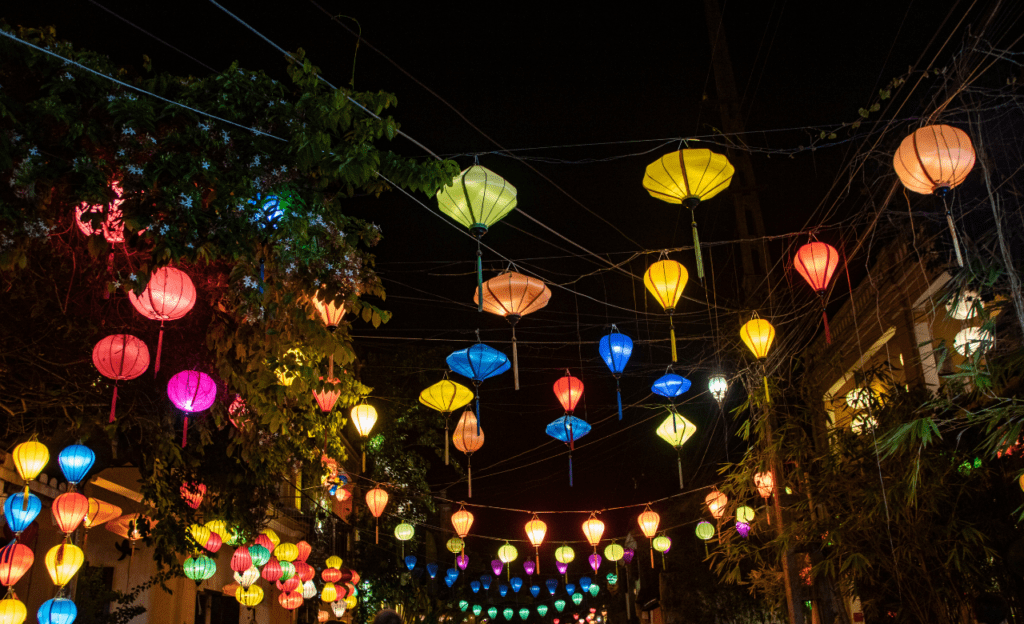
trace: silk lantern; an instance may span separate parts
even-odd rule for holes
[[[234,550],[230,562],[230,568],[237,573],[243,573],[254,565],[248,547],[244,545],[241,545]]]
[[[262,530],[260,535],[270,542],[269,546],[265,544],[272,553],[281,542],[279,537],[276,532],[269,528]],[[260,539],[258,535],[257,540]]]
[[[619,418],[621,422],[623,415],[620,382],[620,378],[631,356],[633,348],[633,341],[627,336],[619,332],[618,328],[613,324],[609,335],[602,337],[599,342],[599,354],[615,378]]]
[[[651,567],[654,568],[653,539],[660,523],[660,515],[653,511],[648,503],[643,511],[638,517],[637,521],[642,533],[647,537],[652,540],[651,547]]]
[[[693,149],[687,148],[663,156],[649,165],[646,169],[643,185],[652,197],[674,204],[681,204],[691,210],[691,224],[698,271],[698,279],[703,279],[704,275],[700,244],[695,216],[695,209],[701,202],[713,197],[729,186],[735,170],[726,157],[706,149]]]
[[[358,432],[362,439],[362,471],[366,473],[366,440],[378,417],[377,412],[373,406],[368,403],[364,402],[353,407],[351,411],[351,419]]]
[[[954,338],[954,350],[965,358],[971,359],[977,354],[983,355],[992,348],[994,341],[994,336],[990,331],[977,327],[969,327],[959,331]]]
[[[483,311],[483,284],[482,255],[480,241],[485,233],[517,205],[516,189],[499,175],[480,165],[474,165],[464,170],[447,185],[438,191],[437,198],[439,207],[442,212],[468,229],[471,235],[477,242],[477,254],[476,267],[477,275],[478,311]]]
[[[584,386],[581,380],[571,375],[567,369],[565,375],[554,383],[553,387],[556,397],[562,406],[566,415],[572,415],[583,394]]]
[[[298,557],[298,549],[293,543],[287,542],[281,542],[275,549],[273,554],[282,562],[292,562]]]
[[[574,416],[566,415],[555,420],[547,425],[545,430],[546,434],[556,439],[565,443],[569,446],[569,478],[570,488],[573,484],[572,453],[574,450],[574,442],[579,439],[591,431],[591,425],[585,421]]]
[[[756,488],[760,496],[767,501],[767,499],[774,493],[774,475],[770,472],[759,472],[754,474],[753,480]]]
[[[328,331],[335,332],[346,312],[346,308],[343,298],[333,299],[327,294],[327,289],[323,287],[315,293],[311,299],[312,304]]]
[[[614,543],[607,546],[604,550],[605,558],[615,563],[616,573],[618,573],[618,561],[622,559],[624,554],[624,550],[622,546],[616,543]]]
[[[40,624],[73,624],[78,614],[77,605],[70,599],[62,597],[56,597],[46,601],[42,604],[37,612],[37,617]]]
[[[518,549],[514,546],[507,542],[498,549],[498,556],[501,562],[507,565],[509,569],[509,575],[510,573],[511,566],[510,564],[518,558]]]
[[[278,599],[280,605],[287,610],[294,610],[302,606],[304,601],[300,593],[293,591],[286,591],[279,594]]]
[[[382,514],[389,498],[388,492],[379,487],[375,487],[367,492],[366,497],[366,502],[371,514],[376,518],[375,543],[379,544],[379,518]]]
[[[771,323],[761,318],[754,312],[751,319],[740,328],[740,335],[742,340],[758,360],[766,358],[775,336],[775,330]],[[763,375],[766,402],[770,402],[767,376]]]
[[[25,531],[37,517],[41,510],[42,504],[39,498],[33,493],[26,494],[19,491],[8,496],[4,502],[4,514],[8,527],[16,536]]]
[[[337,601],[330,603],[333,612],[336,618],[343,618],[345,611],[345,606],[343,602]]]
[[[160,321],[160,326],[156,356],[154,363],[154,375],[159,372],[164,332],[164,322],[177,320],[185,316],[195,305],[197,298],[197,293],[194,285],[188,275],[181,270],[171,267],[162,267],[151,274],[149,282],[139,297],[133,291],[129,291],[129,299],[133,307],[146,318]]]
[[[301,592],[303,599],[308,600],[315,598],[319,594],[319,590],[317,588],[315,584],[312,580],[308,580],[303,582]]]
[[[474,520],[473,514],[461,506],[459,510],[452,514],[451,519],[452,524],[457,534],[461,538],[465,538],[469,532]]]
[[[480,580],[481,584],[486,592],[488,591],[494,579],[489,575],[485,575],[481,575]]]
[[[728,388],[728,382],[726,376],[720,373],[717,373],[710,376],[708,382],[708,389],[712,396],[721,407],[725,398]]]
[[[688,391],[692,384],[688,379],[674,373],[669,372],[656,380],[652,385],[652,392],[659,395],[673,400],[684,393]],[[671,370],[671,365],[668,369]]]
[[[537,613],[542,617],[546,617],[549,609],[546,604],[541,604],[536,606]]]
[[[525,524],[525,529],[529,542],[535,547],[536,571],[540,573],[539,556],[539,547],[543,542],[547,529],[546,523],[542,521],[534,514],[531,520]]]
[[[270,550],[266,547],[258,543],[249,544],[249,553],[254,566],[263,566],[268,562],[271,556]]]
[[[657,435],[670,444],[677,452],[677,462],[680,490],[684,487],[682,466],[681,459],[681,448],[696,432],[697,428],[694,424],[673,410],[669,415],[659,426],[656,431]]]
[[[321,386],[312,390],[312,394],[316,403],[323,413],[330,413],[333,409],[341,395],[341,390],[337,387],[341,382],[338,378],[329,377],[326,382],[323,377],[320,378]]]
[[[831,337],[826,310],[825,293],[838,264],[838,251],[829,244],[815,241],[804,245],[798,249],[794,257],[794,265],[797,271],[812,288],[819,298],[822,310],[822,315],[827,345],[831,343]]]
[[[707,546],[707,542],[715,535],[715,528],[711,523],[702,520],[696,525],[695,532],[697,537],[704,541],[706,556],[708,555]]]
[[[74,532],[82,522],[88,512],[89,504],[88,498],[77,492],[67,492],[56,497],[52,502],[51,511],[54,519],[60,531],[68,535]]]
[[[94,464],[96,456],[90,448],[81,444],[73,444],[62,449],[58,455],[58,462],[61,470],[72,489],[84,479]]]
[[[201,554],[196,556],[187,558],[183,564],[183,571],[186,577],[194,581],[198,587],[198,585],[212,577],[216,572],[216,563],[212,559]]]
[[[471,461],[472,454],[481,448],[484,442],[484,432],[479,426],[475,414],[470,410],[466,410],[462,415],[454,430],[452,438],[454,446],[467,456],[467,469],[468,497],[472,498],[472,484]]]
[[[652,542],[652,546],[654,550],[662,554],[663,566],[663,571],[666,567],[664,555],[671,549],[671,539],[665,535],[661,535],[654,538]]]
[[[264,566],[261,572],[261,576],[266,580],[270,582],[274,582],[282,578],[283,572],[279,561],[274,557],[272,555]]]
[[[177,373],[169,380],[167,387],[167,395],[175,406],[185,413],[181,446],[184,448],[187,442],[188,414],[202,412],[209,408],[215,402],[217,391],[217,386],[213,379],[205,373],[191,370],[185,370]]]
[[[423,390],[419,396],[420,403],[442,414],[445,422],[445,465],[449,465],[449,417],[452,412],[469,404],[474,399],[474,393],[468,388],[456,382],[447,379],[447,372],[445,378]]]
[[[59,588],[64,587],[77,573],[84,561],[84,553],[77,545],[62,543],[51,548],[47,553],[44,560],[48,572],[54,584]]]
[[[205,495],[207,489],[204,483],[192,481],[183,482],[179,490],[182,498],[191,509],[198,509]]]
[[[529,609],[525,607],[521,607],[523,608],[520,608],[518,613],[522,621],[523,620],[527,620],[529,616]]]
[[[474,295],[474,302],[480,303],[479,298],[483,297],[483,310],[504,317],[512,326],[512,345],[514,384],[515,389],[519,390],[519,379],[517,345],[515,334],[515,326],[523,316],[534,312],[546,306],[551,298],[551,291],[542,280],[512,271],[508,271],[484,282],[482,290]]]
[[[669,316],[670,326],[670,337],[672,362],[677,362],[677,350],[673,314],[688,280],[688,272],[683,265],[673,260],[665,259],[652,264],[644,274],[644,285]]]
[[[304,540],[299,540],[301,541],[296,542],[297,555],[296,559],[299,561],[306,562],[312,551],[312,548],[310,544]]]
[[[476,412],[478,427],[480,426],[480,386],[484,380],[508,371],[511,366],[505,354],[485,344],[477,343],[467,348],[453,352],[446,358],[446,362],[453,371],[463,376],[473,380],[476,390]]]
[[[23,624],[27,616],[27,610],[25,604],[16,598],[12,592],[9,596],[0,600],[0,624]]]
[[[48,462],[50,457],[48,449],[45,445],[37,441],[33,435],[32,439],[17,445],[13,450],[12,457],[17,472],[24,482],[24,497],[22,501],[22,510],[27,510],[26,506],[30,495],[29,482],[36,479]]]
[[[712,516],[717,519],[721,518],[725,511],[726,506],[728,502],[728,497],[723,493],[714,488],[705,498],[705,503]]]
[[[456,554],[460,553],[464,550],[465,546],[464,540],[458,537],[454,537],[449,539],[446,543],[446,547],[451,553]]]
[[[34,554],[30,546],[15,542],[0,548],[0,584],[6,587],[13,587],[31,568],[34,562]]]
[[[904,139],[894,156],[894,168],[902,184],[912,192],[938,195],[943,201],[947,222],[952,238],[959,267],[964,267],[963,260],[951,213],[946,198],[949,191],[963,182],[975,164],[975,151],[968,135],[963,131],[948,125],[939,124],[926,126],[918,129]]]
[[[101,339],[94,347],[92,355],[93,363],[101,374],[115,381],[109,422],[114,422],[118,392],[118,382],[122,380],[130,380],[139,377],[148,369],[150,360],[148,349],[143,341],[134,336],[126,334],[114,334]]]
[[[550,578],[545,581],[545,585],[548,590],[550,595],[555,595],[558,587],[558,580]]]
[[[466,570],[469,564],[469,559],[467,554],[463,552],[456,556],[456,564],[459,570],[463,571]]]
[[[603,535],[605,525],[601,520],[597,519],[593,511],[590,516],[582,525],[583,532],[589,544],[594,548],[596,554],[596,547]]]

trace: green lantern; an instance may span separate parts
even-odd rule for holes
[[[528,608],[524,607],[519,609],[519,615],[522,620],[526,621],[529,617],[530,612]]]
[[[554,600],[554,604],[556,611],[560,613],[563,612],[566,605],[565,601],[561,599]]]
[[[654,538],[652,545],[655,551],[662,553],[667,552],[671,547],[671,539],[665,535],[661,535]]]
[[[709,540],[714,536],[715,532],[714,526],[710,523],[706,521],[700,521],[696,527],[695,532],[698,537],[699,538],[705,541]]]
[[[489,617],[493,620],[497,616],[498,612],[497,608],[493,606],[489,608],[487,612]]]
[[[508,564],[516,559],[518,555],[518,551],[516,547],[506,542],[507,543],[499,548],[498,553],[499,560],[506,564]]]
[[[581,592],[577,592],[573,594],[571,598],[574,604],[578,605],[577,606],[581,604],[583,597]]]
[[[515,613],[513,609],[511,608],[505,608],[503,611],[503,617],[507,620],[505,621],[510,621],[513,617]]]
[[[216,572],[216,565],[213,559],[202,555],[188,558],[183,564],[183,570],[186,577],[194,581],[198,584],[212,577]]]
[[[269,561],[271,554],[267,548],[258,544],[249,544],[249,552],[253,566],[261,567]]]
[[[478,617],[481,615],[482,611],[482,606],[477,604],[472,606],[472,611],[474,616]]]
[[[282,575],[280,579],[282,581],[286,581],[292,578],[295,574],[295,568],[293,564],[289,562],[283,561],[278,561],[281,569]]]
[[[613,573],[609,573],[606,575],[606,579],[609,585],[614,585],[618,582],[618,578],[617,574]]]
[[[461,538],[457,537],[453,537],[448,540],[446,546],[449,551],[456,554],[462,552],[465,547],[465,543]]]
[[[415,533],[415,530],[413,525],[403,522],[395,527],[395,537],[402,542],[412,539]]]
[[[541,604],[536,607],[537,612],[540,617],[545,617],[547,614],[549,609],[546,604]]]
[[[754,521],[755,514],[754,510],[748,506],[741,506],[736,509],[736,517],[737,521],[749,524]]]
[[[469,608],[469,604],[467,600],[462,600],[458,603],[459,607],[462,612],[466,612]]]
[[[595,583],[590,586],[589,590],[588,590],[592,597],[596,597],[598,594],[600,590],[599,586]]]
[[[575,557],[575,553],[572,547],[564,545],[556,549],[555,554],[556,561],[560,563],[567,564],[573,561]]]

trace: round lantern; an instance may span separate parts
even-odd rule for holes
[[[252,559],[248,547],[243,545],[236,548],[231,556],[230,567],[234,572],[242,573],[252,567]]]
[[[276,556],[279,561],[288,562],[293,562],[298,556],[298,548],[294,543],[282,542],[275,549],[273,554]]]
[[[794,267],[819,297],[827,345],[832,343],[825,306],[825,292],[838,264],[838,251],[833,247],[825,243],[815,241],[804,245],[796,252],[794,259]]]
[[[259,604],[264,597],[264,593],[261,587],[257,585],[252,585],[248,587],[240,587],[236,590],[235,595],[236,599],[241,605],[251,609]]]
[[[481,448],[485,438],[483,430],[478,424],[476,416],[472,410],[465,410],[455,428],[452,438],[453,443],[457,449],[467,455],[467,472],[468,496],[472,498],[472,483],[471,460],[472,454]]]
[[[959,320],[968,320],[976,317],[979,311],[984,309],[984,303],[977,291],[969,290],[964,290],[946,302],[946,308],[950,317]]]
[[[673,314],[688,280],[688,272],[683,265],[673,260],[666,259],[652,264],[644,274],[644,283],[647,289],[654,297],[669,316],[670,324],[670,341],[672,362],[677,362],[677,353]]]
[[[105,524],[121,516],[122,512],[121,508],[98,499],[89,497],[89,509],[83,523],[86,529]]]
[[[507,542],[498,549],[498,556],[501,562],[508,564],[518,558],[518,551],[516,547]]]
[[[34,562],[34,555],[31,548],[23,544],[16,542],[0,548],[0,584],[6,587],[13,587],[31,568]]]
[[[299,579],[293,578],[285,579],[283,578],[275,583],[275,585],[279,591],[287,592],[296,591],[300,593],[301,583]]]
[[[451,412],[467,405],[473,400],[474,394],[470,389],[456,382],[450,380],[446,377],[422,391],[419,396],[420,403],[443,414],[445,422],[445,464],[449,465],[449,446],[448,442],[449,418]]]
[[[87,237],[102,233],[103,237],[109,244],[124,243],[124,216],[120,207],[123,203],[121,185],[116,182],[111,182],[111,188],[114,198],[107,204],[99,204],[91,205],[83,203],[78,205],[75,209],[75,222],[81,232]],[[101,217],[99,229],[93,226],[95,216]]]
[[[451,183],[438,191],[437,200],[441,212],[467,228],[472,236],[477,240],[477,276],[478,312],[483,310],[482,252],[480,246],[480,239],[489,229],[517,205],[517,192],[514,186],[494,172],[480,165],[474,165],[462,171]]]
[[[270,550],[264,546],[257,543],[249,545],[249,553],[254,566],[263,566],[268,562],[271,556]]]
[[[75,444],[64,448],[60,452],[58,456],[58,462],[62,472],[69,483],[74,486],[83,480],[94,464],[96,458],[95,454],[89,447],[79,444]]]
[[[289,591],[285,592],[282,592],[278,597],[279,604],[286,610],[294,610],[300,607],[304,602],[301,594],[294,591]]]
[[[8,597],[0,600],[0,624],[23,624],[27,616],[27,610],[25,606],[21,601],[14,597]]]
[[[209,543],[212,532],[209,528],[198,524],[191,524],[188,530],[190,535],[197,545],[201,547],[205,547]]]
[[[684,417],[673,411],[669,415],[659,426],[656,431],[656,434],[671,445],[677,450],[677,464],[680,490],[684,488],[683,477],[683,473],[681,461],[681,448],[695,433],[697,429],[695,425]]]
[[[650,539],[653,540],[660,523],[660,515],[655,512],[647,505],[642,513],[638,517],[638,524],[643,534]],[[651,567],[654,568],[653,541],[651,547]]]
[[[234,572],[233,577],[239,584],[242,588],[247,588],[253,585],[260,577],[260,571],[256,566],[252,566],[242,572]]]
[[[530,543],[535,547],[535,570],[539,573],[540,569],[539,560],[539,547],[542,543],[545,537],[547,529],[547,525],[534,514],[531,520],[526,523],[525,530]]]
[[[174,375],[168,382],[167,391],[168,396],[174,405],[185,413],[181,446],[184,448],[187,442],[188,414],[206,410],[215,402],[217,390],[217,385],[209,375],[198,371],[184,370]]]
[[[506,318],[512,328],[512,343],[514,384],[515,390],[519,389],[517,345],[515,334],[515,326],[522,317],[546,306],[550,300],[551,292],[542,279],[532,278],[513,271],[508,271],[483,283],[481,290],[474,294],[474,302],[480,305],[480,298],[483,297],[483,310]]]
[[[725,376],[719,372],[709,377],[708,388],[712,396],[721,407],[726,395],[728,388],[728,382]]]
[[[266,534],[262,533],[254,537],[253,545],[262,547],[267,550],[267,559],[269,557],[275,547],[275,545]],[[253,553],[254,558],[257,556]],[[255,564],[259,566],[263,564]]]
[[[774,490],[774,478],[772,472],[759,472],[754,474],[754,483],[759,494],[762,498],[767,499],[771,496]]]
[[[457,534],[461,538],[465,538],[469,532],[474,520],[473,514],[461,506],[459,510],[452,514],[451,519],[452,524]]]
[[[38,620],[40,624],[73,624],[78,615],[78,611],[74,602],[68,598],[58,597],[46,601],[42,604],[37,613]]]
[[[623,558],[624,550],[621,545],[613,543],[607,546],[604,550],[604,557],[616,564],[616,571],[617,569],[617,562]]]
[[[378,416],[374,407],[364,402],[364,403],[354,406],[351,411],[351,419],[359,434],[363,438],[362,471],[366,472],[366,456],[365,441],[377,420]]]
[[[566,565],[573,561],[575,557],[575,553],[573,548],[567,545],[563,545],[556,549],[555,554],[556,561]]]
[[[114,422],[118,392],[118,381],[135,379],[140,376],[148,369],[150,360],[148,349],[144,342],[135,336],[124,334],[114,334],[101,339],[94,347],[92,355],[93,363],[101,374],[115,381],[109,422]]]
[[[281,577],[278,581],[286,581],[293,578],[295,575],[295,568],[291,562],[278,560],[278,564],[281,568]]]
[[[146,287],[139,297],[133,291],[129,291],[129,299],[133,307],[147,319],[161,321],[154,369],[155,373],[159,372],[164,330],[164,321],[177,320],[185,316],[193,307],[197,299],[196,289],[188,275],[181,270],[171,267],[163,267],[153,272]]]
[[[321,610],[319,610],[317,615],[317,619],[321,624],[328,621],[330,617],[329,612]]]
[[[17,492],[8,496],[4,503],[4,514],[8,527],[16,536],[26,530],[36,518],[42,509],[42,504],[39,498],[30,492],[27,496],[22,492]]]
[[[279,561],[275,557],[271,556],[267,563],[262,568],[261,575],[264,579],[270,582],[274,582],[281,579],[283,572]]]
[[[356,607],[358,603],[358,599],[354,596],[349,596],[344,599],[345,608],[352,609]]]
[[[994,341],[993,333],[978,327],[968,327],[958,332],[954,339],[954,348],[961,355],[969,359],[973,358],[977,354],[983,355],[992,348]]]
[[[89,509],[89,501],[85,496],[77,492],[67,492],[56,497],[51,506],[52,515],[60,531],[67,535],[75,531],[83,521]]]
[[[404,542],[412,539],[415,533],[415,529],[413,525],[403,522],[396,526],[394,531],[396,539]]]
[[[213,559],[202,555],[196,555],[198,556],[187,558],[183,564],[183,570],[186,577],[196,582],[197,585],[210,578],[216,573],[216,564]]]
[[[296,560],[306,562],[311,553],[312,549],[310,544],[304,540],[301,540],[295,544],[298,552]]]
[[[723,493],[717,490],[713,490],[705,497],[705,503],[712,516],[717,519],[721,518],[725,511],[726,506],[728,502],[728,497]]]
[[[47,570],[54,584],[58,587],[63,587],[73,578],[80,568],[84,561],[84,553],[77,545],[61,543],[51,548],[47,553],[44,559]]]
[[[695,528],[695,532],[698,538],[705,541],[711,540],[715,533],[714,525],[706,521],[700,521]]]
[[[695,209],[701,202],[713,197],[729,186],[735,170],[726,157],[706,149],[695,149],[687,148],[663,156],[646,167],[643,186],[652,197],[674,204],[681,204],[690,209],[692,232],[699,279],[704,277],[700,244],[695,217]]]
[[[336,569],[331,568],[327,568],[321,572],[321,577],[323,581],[331,583],[335,583],[340,581],[342,575],[340,571]]]
[[[511,367],[507,355],[485,344],[478,343],[466,348],[453,352],[446,358],[446,362],[452,371],[472,380],[477,389],[475,411],[479,428],[480,422],[480,387],[483,381],[507,371]]]
[[[619,419],[621,422],[623,415],[620,383],[620,378],[631,356],[633,348],[633,341],[627,336],[620,333],[617,327],[613,324],[609,335],[602,337],[599,342],[599,354],[613,375],[616,381],[616,387]]]
[[[588,542],[595,550],[603,535],[605,524],[597,518],[593,512],[590,516],[582,525],[583,532]]]
[[[446,547],[451,553],[456,554],[461,553],[465,547],[465,543],[460,537],[454,537],[449,539],[446,543]]]
[[[324,585],[321,591],[321,597],[322,601],[327,602],[333,602],[337,599],[338,595],[337,589],[333,583],[328,582],[324,584]]]
[[[376,543],[379,543],[379,518],[382,514],[387,503],[389,497],[386,491],[378,487],[375,487],[367,492],[366,497],[367,506],[377,521],[376,526]],[[331,600],[326,601],[331,603]]]

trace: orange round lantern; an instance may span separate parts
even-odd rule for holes
[[[367,492],[366,497],[367,506],[370,510],[372,515],[377,519],[376,526],[376,533],[375,535],[376,541],[379,545],[379,518],[382,514],[387,503],[389,497],[387,492],[379,487],[375,487]]]
[[[588,542],[595,550],[603,535],[605,528],[605,524],[597,518],[595,514],[591,513],[589,519],[584,522],[582,526],[583,532]]]
[[[115,334],[103,338],[95,345],[92,355],[93,363],[101,374],[115,381],[109,422],[115,422],[116,405],[118,389],[117,382],[121,380],[131,380],[140,376],[149,368],[149,354],[148,349],[144,342],[135,336],[124,334]]]
[[[575,408],[582,397],[584,386],[581,380],[572,376],[567,369],[566,374],[554,384],[554,391],[557,398],[565,411],[566,415],[572,415]]]
[[[467,468],[468,496],[472,498],[472,485],[471,458],[472,454],[481,448],[484,442],[484,431],[479,427],[475,413],[471,410],[466,410],[462,415],[454,430],[452,439],[455,447],[462,452],[467,455]]]
[[[458,511],[452,514],[451,521],[456,532],[460,538],[465,538],[469,532],[474,520],[474,515],[463,507],[461,507]]]
[[[311,553],[311,545],[304,540],[301,540],[295,544],[297,551],[297,561],[306,562]],[[303,580],[309,580],[308,578]]]
[[[180,319],[192,309],[197,299],[197,293],[194,285],[188,275],[182,271],[172,267],[163,267],[153,272],[146,288],[140,296],[136,296],[133,292],[129,291],[129,299],[133,307],[146,318],[161,321],[154,369],[155,374],[159,372],[165,321]]]
[[[34,562],[34,555],[31,548],[23,544],[15,542],[0,549],[0,584],[7,587],[13,587],[31,568]]]
[[[651,565],[654,569],[654,560],[653,539],[660,523],[660,515],[654,512],[648,504],[638,518],[638,524],[643,534],[651,540]]]
[[[551,298],[551,291],[542,280],[529,277],[513,271],[508,271],[483,283],[482,290],[474,293],[474,302],[480,305],[480,292],[483,297],[483,310],[506,318],[512,327],[512,343],[514,386],[519,391],[517,344],[515,334],[515,326],[524,315],[534,312],[546,306]]]
[[[274,582],[280,579],[283,575],[283,571],[277,558],[272,556],[263,567],[261,574],[264,579],[270,582]]]
[[[342,574],[339,569],[331,568],[326,568],[321,572],[321,576],[322,580],[328,583],[336,583],[341,580]]]
[[[822,309],[822,314],[827,344],[831,344],[831,338],[825,306],[825,292],[838,264],[838,251],[829,244],[815,241],[804,245],[798,250],[794,258],[794,266],[797,271],[812,288],[819,297]]]
[[[51,510],[57,525],[61,532],[69,534],[75,531],[85,518],[89,509],[89,500],[83,495],[76,492],[69,492],[57,496],[52,503]]]
[[[281,606],[287,610],[294,610],[302,606],[304,601],[301,594],[295,591],[285,591],[280,594],[278,599]]]
[[[532,519],[526,523],[525,528],[527,536],[531,544],[535,547],[536,564],[536,570],[538,574],[540,570],[539,561],[539,547],[542,543],[545,537],[547,529],[547,525],[534,514]]]

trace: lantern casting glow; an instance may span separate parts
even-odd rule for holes
[[[677,362],[677,352],[673,316],[674,311],[688,280],[688,272],[683,265],[673,260],[666,259],[655,263],[649,267],[644,276],[644,283],[647,289],[659,303],[669,316],[670,324],[670,335],[672,362]]]
[[[599,353],[606,365],[612,373],[616,381],[616,387],[619,421],[623,419],[623,414],[620,383],[620,378],[631,356],[633,348],[633,342],[628,336],[621,334],[613,323],[610,335],[602,337],[599,342]]]

